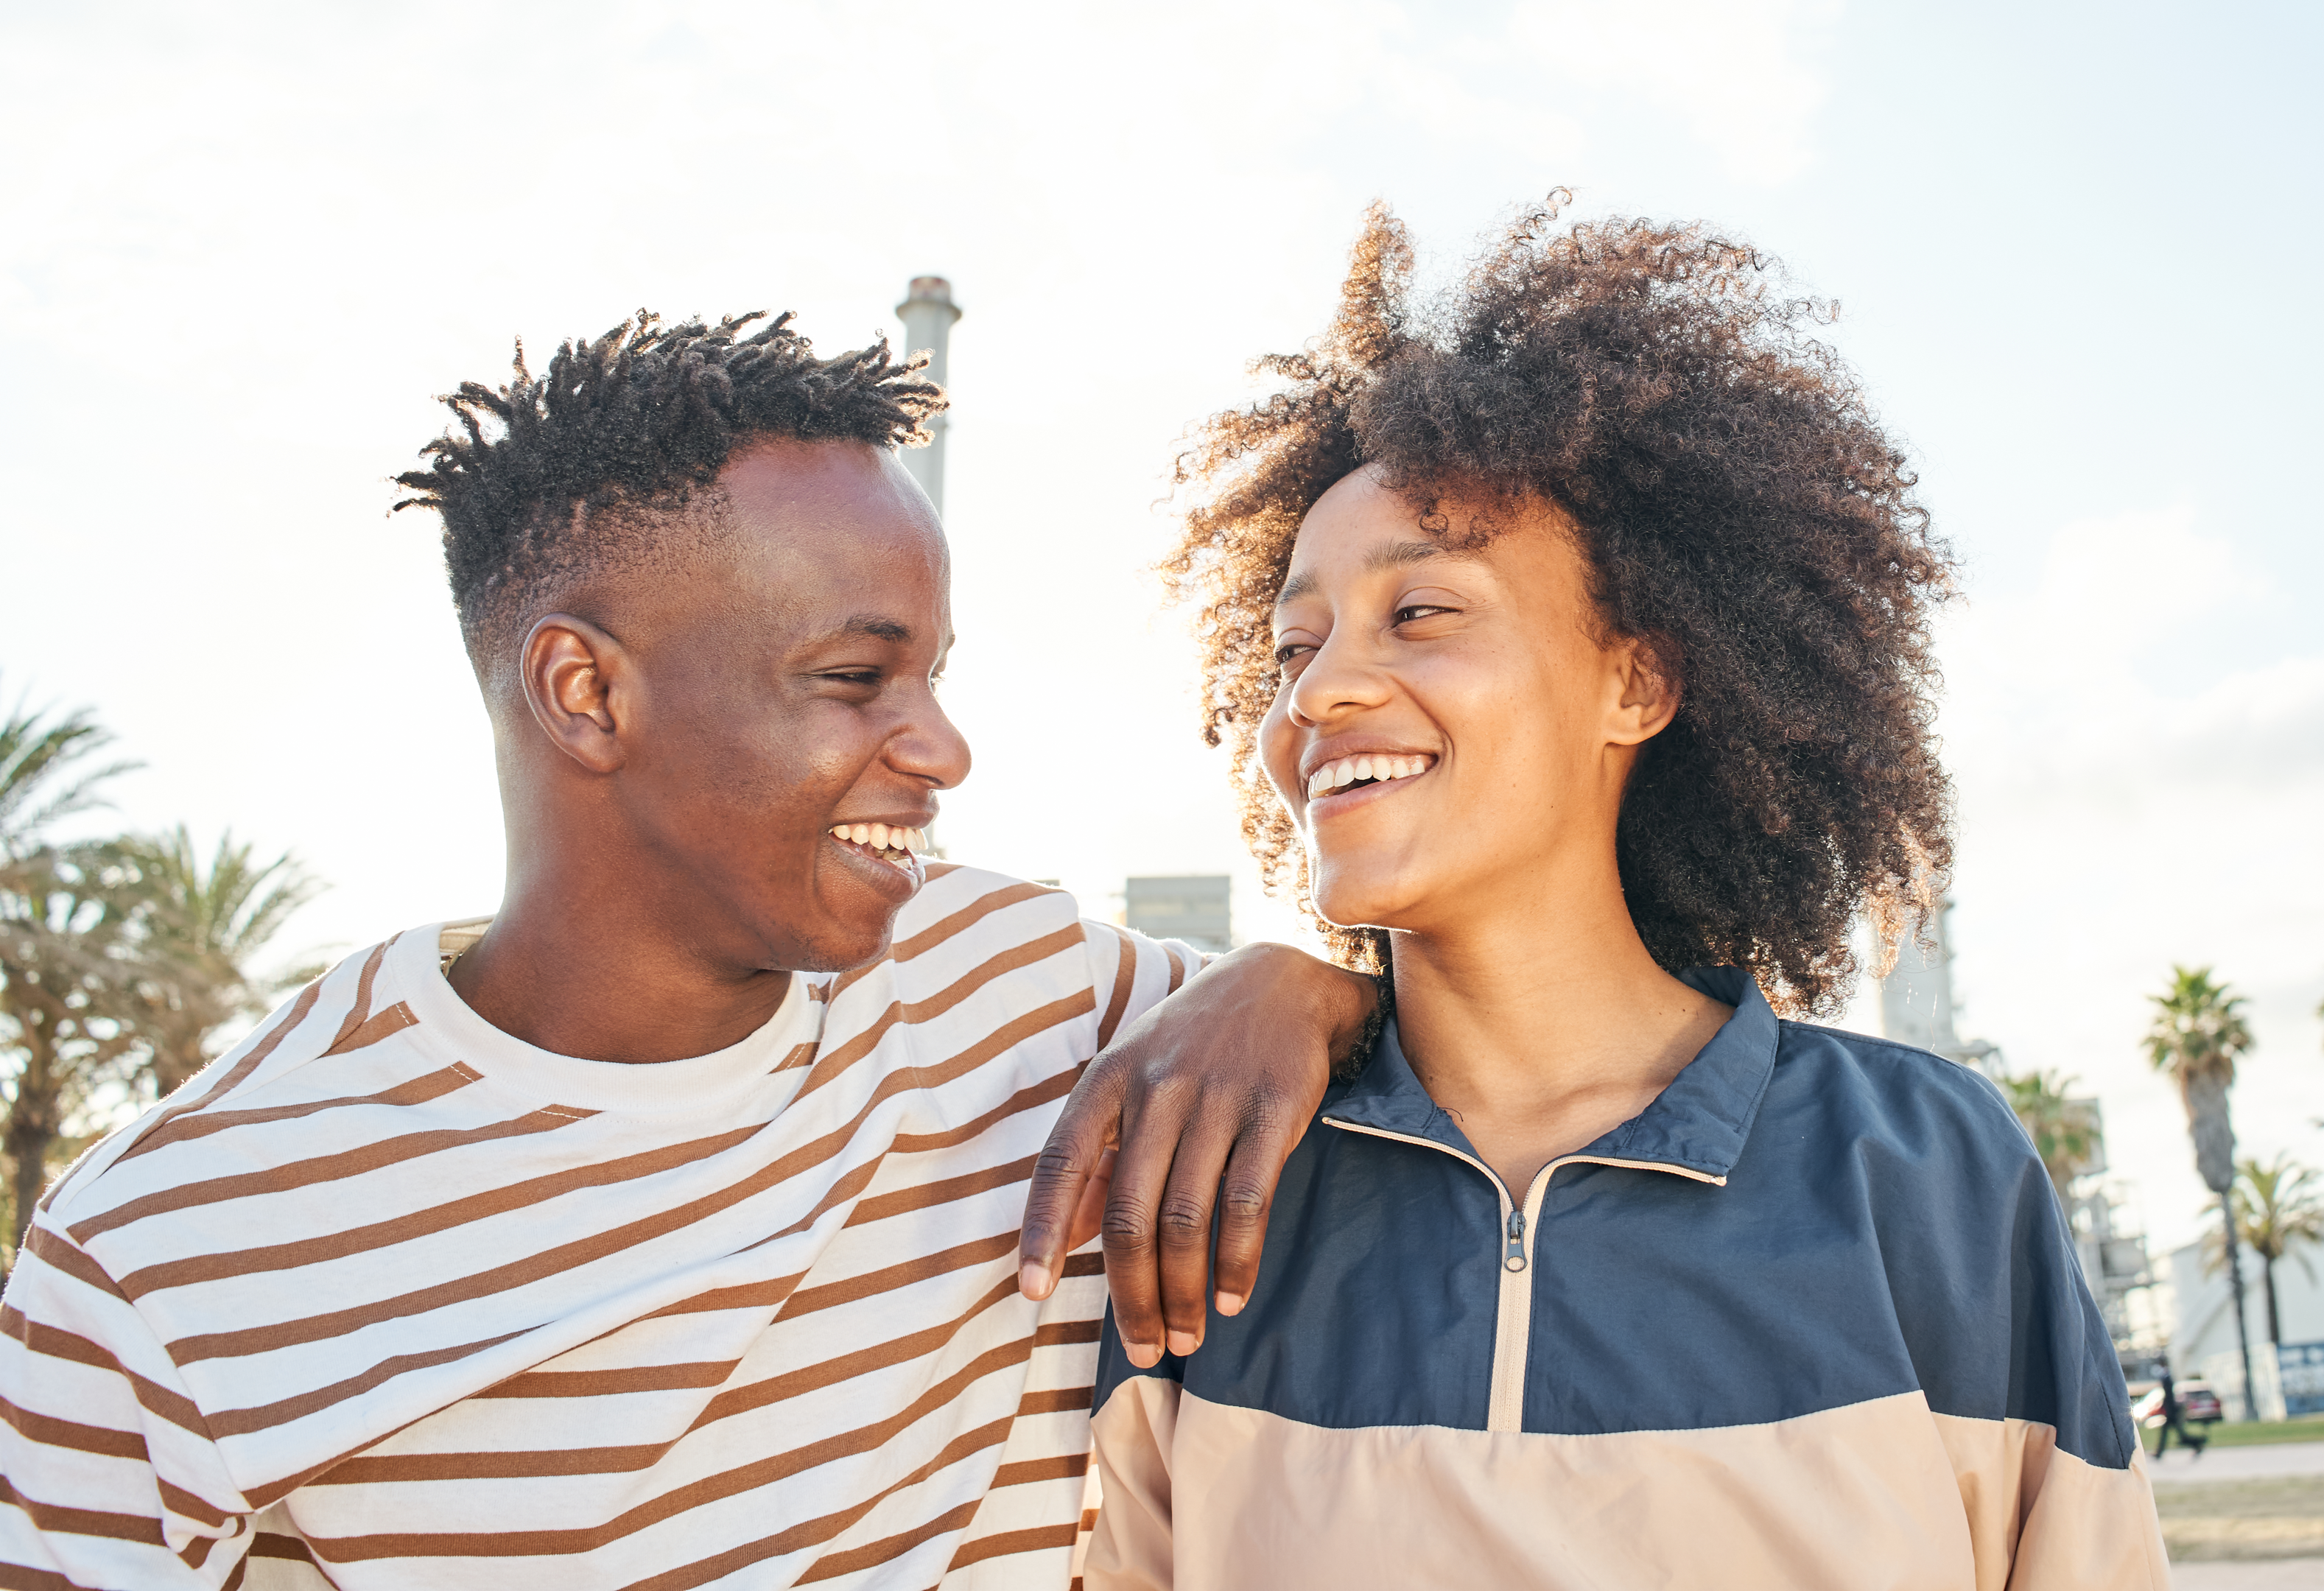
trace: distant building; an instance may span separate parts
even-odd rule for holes
[[[2241,1252],[2256,1409],[2262,1420],[2324,1412],[2324,1267],[2310,1271],[2324,1254],[2310,1244],[2287,1254],[2275,1266],[2280,1325],[2284,1341],[2279,1354],[2272,1354],[2266,1338],[2264,1265],[2247,1247]],[[2236,1315],[2223,1265],[2214,1271],[2209,1238],[2176,1248],[2169,1256],[2176,1305],[2170,1351],[2173,1370],[2181,1375],[2200,1375],[2211,1382],[2232,1415],[2241,1412],[2242,1368],[2236,1341]]]
[[[1126,884],[1126,922],[1130,928],[1151,936],[1179,939],[1206,952],[1223,952],[1232,948],[1230,905],[1230,877],[1223,875],[1129,878]]]

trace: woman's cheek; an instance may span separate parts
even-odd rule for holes
[[[1297,775],[1297,737],[1288,721],[1284,694],[1279,691],[1261,724],[1258,741],[1261,765],[1285,809],[1296,820],[1304,812]]]

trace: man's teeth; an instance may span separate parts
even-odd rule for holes
[[[1422,756],[1372,755],[1343,759],[1318,769],[1311,776],[1308,793],[1311,799],[1361,780],[1388,780],[1411,777],[1425,771],[1432,764],[1431,759]]]
[[[926,849],[926,832],[918,829],[878,823],[855,823],[833,826],[828,832],[833,838],[877,850],[894,850],[901,851],[918,851]]]

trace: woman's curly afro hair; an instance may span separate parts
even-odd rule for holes
[[[1409,236],[1383,207],[1368,216],[1330,333],[1307,352],[1259,361],[1284,387],[1258,404],[1211,418],[1176,468],[1191,496],[1184,540],[1163,568],[1175,595],[1200,601],[1209,744],[1231,744],[1245,833],[1269,885],[1306,901],[1304,851],[1256,756],[1259,726],[1278,686],[1270,622],[1302,519],[1331,484],[1367,464],[1411,498],[1423,529],[1471,540],[1491,534],[1492,515],[1456,529],[1442,509],[1448,498],[1554,504],[1577,530],[1607,631],[1641,639],[1683,691],[1678,716],[1645,748],[1623,801],[1616,848],[1629,910],[1646,947],[1665,968],[1725,962],[1748,968],[1780,1009],[1831,1010],[1855,976],[1851,926],[1868,914],[1886,960],[1906,924],[1926,911],[1950,867],[1950,791],[1932,738],[1931,610],[1950,590],[1950,558],[1912,492],[1916,481],[1840,358],[1811,334],[1827,307],[1783,293],[1772,261],[1698,227],[1626,220],[1561,225],[1562,191],[1527,211],[1432,309],[1415,308]],[[1357,968],[1385,966],[1384,933],[1326,926],[1336,956]]]

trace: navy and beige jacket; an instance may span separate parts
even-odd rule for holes
[[[1259,1282],[1242,1314],[1211,1318],[1199,1352],[1138,1371],[1108,1320],[1096,1387],[1095,1447],[1104,1495],[1085,1568],[1089,1589],[1328,1586],[1831,1588],[1834,1591],[2164,1590],[2168,1570],[2117,1363],[2043,1166],[1998,1093],[1975,1072],[1916,1049],[1778,1019],[1743,973],[1714,968],[1686,980],[1738,1009],[1720,1032],[1642,1114],[1516,1190],[1505,1189],[1417,1081],[1390,1027],[1359,1079],[1333,1088],[1281,1176]]]

